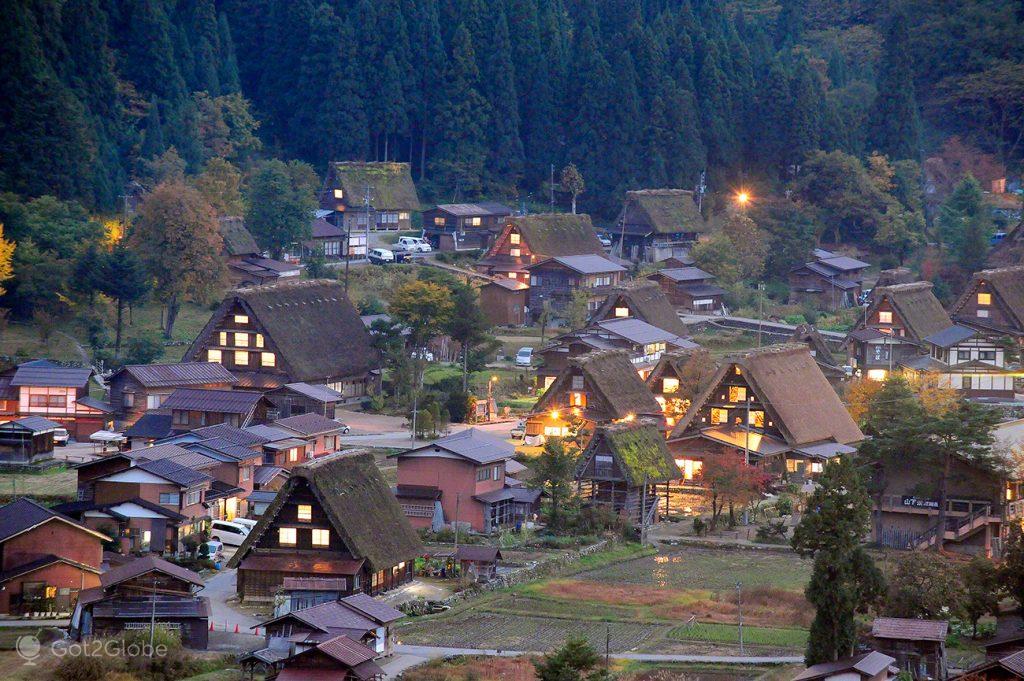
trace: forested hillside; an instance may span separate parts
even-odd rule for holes
[[[713,190],[755,179],[769,183],[781,179],[813,149],[840,150],[862,157],[875,149],[895,160],[919,157],[956,132],[1015,167],[1019,163],[1024,114],[1024,4],[990,0],[910,0],[888,3],[863,0],[743,0],[282,0],[11,0],[0,5],[0,79],[5,94],[0,109],[0,189],[28,197],[50,194],[101,209],[113,208],[130,178],[146,184],[147,162],[173,146],[194,174],[212,157],[226,157],[244,169],[254,153],[307,160],[321,173],[328,159],[394,159],[410,161],[427,198],[443,200],[481,196],[543,198],[550,167],[575,162],[587,182],[582,209],[612,216],[625,189],[646,186],[692,187],[705,168]]]

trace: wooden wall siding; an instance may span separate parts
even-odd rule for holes
[[[236,303],[218,322],[197,355],[195,361],[210,361],[209,350],[221,350],[221,364],[231,371],[236,372],[255,374],[281,378],[288,377],[282,365],[281,354],[270,336],[254,317],[240,304]],[[261,352],[273,352],[277,362],[274,367],[264,367],[261,363]],[[244,351],[248,353],[248,364],[243,365],[235,362],[235,351]],[[237,346],[234,333],[246,333],[248,338],[248,346]],[[249,319],[246,323],[235,322],[235,315],[244,315]],[[256,334],[263,336],[263,348],[256,346]],[[221,331],[226,333],[226,343],[221,343]]]
[[[956,317],[966,320],[975,320],[982,324],[1006,328],[1015,328],[1016,324],[1006,312],[1001,301],[988,283],[984,282],[978,285],[966,300],[962,308],[956,312]],[[988,294],[991,298],[991,303],[987,305],[979,304],[979,294]],[[988,313],[984,316],[979,316],[978,311]]]

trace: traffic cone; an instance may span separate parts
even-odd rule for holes
[[[210,622],[209,631],[214,631],[214,621],[211,620]]]
[[[236,634],[240,633],[239,626],[236,622],[234,633]]]
[[[255,633],[254,635],[258,636],[260,635],[259,628],[260,627],[256,627],[255,629]]]

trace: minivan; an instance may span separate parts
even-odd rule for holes
[[[212,540],[221,542],[224,544],[232,546],[240,546],[248,534],[250,529],[245,526],[231,521],[219,520],[213,520],[210,529],[210,536]]]
[[[251,532],[253,528],[254,528],[258,521],[253,519],[245,518],[236,518],[229,522],[240,525],[247,528]]]
[[[398,238],[397,246],[402,249],[409,252],[421,252],[425,253],[433,251],[431,246],[423,237],[403,236]]]
[[[515,360],[515,364],[518,366],[528,367],[532,365],[533,347],[523,347],[518,350]]]
[[[370,250],[368,257],[369,262],[375,264],[393,263],[395,260],[395,255],[391,250],[382,248],[377,248]]]

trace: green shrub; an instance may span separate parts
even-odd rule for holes
[[[779,515],[791,515],[793,512],[793,499],[789,496],[785,495],[781,495],[775,503],[775,508]]]
[[[703,536],[707,529],[706,523],[700,515],[698,515],[693,518],[693,530],[695,535],[699,537]]]
[[[69,655],[64,657],[53,671],[53,678],[57,681],[104,681],[108,675],[123,670],[123,661],[119,658],[95,655]]]

